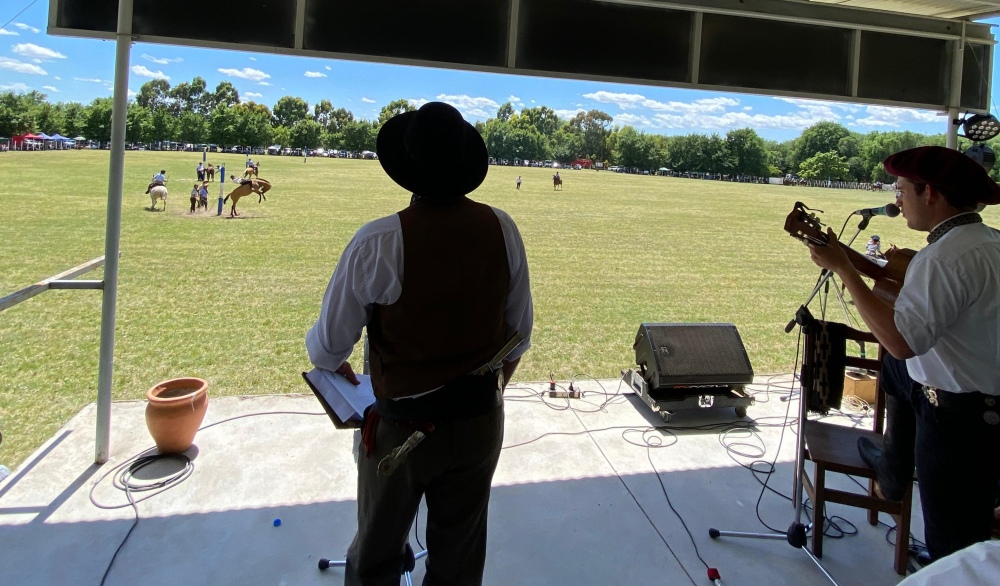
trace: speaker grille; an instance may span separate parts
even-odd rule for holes
[[[647,366],[647,379],[654,388],[690,385],[729,384],[750,384],[753,378],[753,370],[736,327],[731,324],[642,324],[635,345],[638,364]]]

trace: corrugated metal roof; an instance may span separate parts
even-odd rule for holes
[[[817,4],[830,4],[856,8],[861,8],[912,15],[955,19],[974,20],[1000,15],[1000,0],[807,0]]]

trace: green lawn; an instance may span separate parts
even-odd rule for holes
[[[853,191],[743,184],[564,170],[564,190],[553,193],[549,170],[494,167],[473,198],[506,209],[518,223],[528,250],[536,317],[533,344],[515,377],[520,380],[567,379],[578,375],[612,379],[635,362],[631,344],[641,322],[729,322],[737,324],[757,374],[791,370],[796,338],[782,329],[810,291],[817,272],[803,247],[782,232],[783,220],[796,199],[824,210],[837,228],[851,210],[887,203],[892,196]],[[275,185],[265,202],[244,198],[238,220],[215,216],[217,184],[211,189],[211,214],[189,215],[187,200],[200,154],[129,152],[126,160],[113,398],[138,399],[156,381],[189,374],[207,379],[214,396],[305,392],[299,371],[310,368],[302,339],[317,316],[322,295],[340,251],[361,223],[404,208],[410,196],[385,176],[377,161],[261,157],[261,175]],[[101,304],[97,291],[52,291],[0,313],[0,427],[4,434],[0,463],[16,466],[85,404],[95,401]],[[0,202],[4,211],[0,229],[0,297],[104,253],[108,151],[0,154]],[[876,218],[871,224],[884,243],[918,247],[922,236],[908,231],[902,219]],[[149,212],[145,184],[159,168],[167,168],[171,193],[166,212]],[[242,168],[241,155],[214,155],[208,159],[233,171]],[[517,174],[525,181],[520,192],[513,188]],[[448,157],[441,157],[441,174],[448,173]],[[985,218],[995,226],[996,211]],[[82,278],[101,278],[98,270]]]

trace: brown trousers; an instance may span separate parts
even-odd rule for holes
[[[488,507],[492,478],[498,462],[503,439],[504,413],[501,403],[485,415],[438,425],[409,455],[390,477],[377,477],[376,472],[379,461],[406,440],[413,431],[411,427],[384,420],[378,424],[375,448],[367,458],[363,447],[358,461],[358,531],[348,551],[345,586],[399,586],[401,579],[401,557],[422,496],[427,503],[426,545],[428,552],[423,586],[481,585],[486,555]]]

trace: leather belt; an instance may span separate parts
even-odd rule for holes
[[[956,393],[942,390],[937,388],[925,386],[921,389],[929,404],[936,408],[950,408],[981,412],[986,423],[994,426],[1000,424],[1000,397],[979,392]]]

